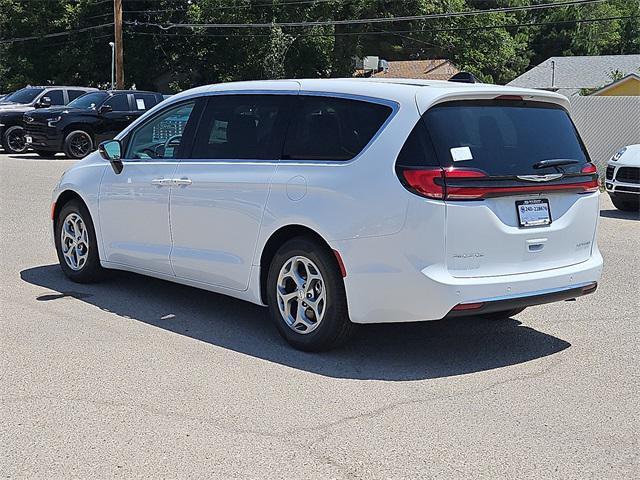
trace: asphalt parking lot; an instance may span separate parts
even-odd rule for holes
[[[617,211],[603,194],[599,240],[606,268],[598,292],[582,299],[532,308],[505,322],[474,319],[365,327],[346,349],[318,355],[298,352],[287,346],[267,320],[264,309],[219,295],[122,272],[97,285],[78,285],[67,281],[58,267],[49,229],[50,192],[62,172],[73,164],[65,159],[44,160],[34,155],[16,156],[0,155],[0,447],[0,476],[4,478],[187,478],[493,478],[637,478],[639,466],[640,408],[640,218]]]

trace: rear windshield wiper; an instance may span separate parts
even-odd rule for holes
[[[550,159],[546,160],[542,160],[532,165],[534,169],[539,169],[547,167],[554,167],[563,166],[581,163],[580,161],[572,159]]]

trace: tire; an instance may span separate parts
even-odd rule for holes
[[[501,311],[484,314],[479,315],[483,318],[491,320],[504,320],[512,317],[522,312],[527,307],[522,307],[520,308],[516,308],[508,310]]]
[[[622,200],[622,199],[612,195],[610,195],[613,204],[618,210],[625,211],[640,211],[640,199],[637,201]]]
[[[92,136],[84,130],[73,130],[65,138],[63,146],[64,152],[67,157],[74,159],[79,159],[83,158],[94,150],[94,142]]]
[[[269,267],[267,282],[267,298],[270,316],[282,336],[290,345],[299,350],[316,352],[329,350],[338,347],[347,341],[353,333],[356,326],[349,320],[345,288],[338,264],[332,252],[328,248],[312,238],[298,237],[284,243],[276,253]],[[290,298],[285,303],[282,294],[289,294]],[[300,273],[297,284],[294,280],[295,272]],[[315,308],[311,307],[312,302],[308,298],[315,299]],[[298,308],[302,309],[302,316],[298,315]],[[299,307],[300,302],[308,308]]]
[[[24,137],[24,128],[18,125],[15,125],[8,128],[4,133],[2,139],[2,145],[6,153],[13,154],[19,154],[27,151],[27,146]]]
[[[78,283],[93,283],[102,279],[104,275],[104,270],[100,265],[98,250],[95,232],[91,217],[85,205],[80,201],[76,199],[64,204],[56,218],[54,231],[56,251],[63,273],[71,280]],[[65,239],[63,242],[63,227],[68,226],[64,233]],[[67,256],[62,249],[66,248]],[[75,257],[75,266],[73,261]]]

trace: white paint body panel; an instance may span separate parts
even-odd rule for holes
[[[392,116],[361,154],[349,162],[267,161],[212,162],[190,161],[144,165],[127,162],[119,176],[95,152],[66,172],[54,193],[54,202],[63,191],[75,191],[88,205],[99,239],[102,266],[133,271],[221,293],[261,304],[260,275],[269,265],[259,265],[263,249],[275,231],[292,224],[311,228],[342,256],[347,272],[345,280],[350,318],[357,323],[395,322],[440,319],[459,303],[527,294],[599,280],[603,263],[595,241],[599,194],[544,195],[551,201],[553,224],[543,229],[517,229],[513,196],[463,204],[430,200],[413,195],[402,186],[395,173],[396,156],[422,113],[435,104],[448,99],[491,98],[500,95],[519,95],[569,106],[566,98],[553,93],[507,87],[420,81],[395,82],[368,80],[319,80],[244,82],[201,87],[178,94],[156,106],[118,135],[122,138],[156,112],[184,99],[228,92],[281,92],[366,98],[394,107]],[[189,177],[193,183],[187,186],[152,187],[150,179],[162,176]],[[479,265],[451,261],[452,253],[469,250],[483,253]],[[528,241],[546,238],[543,250],[534,254],[527,250]]]
[[[617,179],[617,174],[620,167],[625,167],[640,168],[640,144],[630,145],[625,147],[625,151],[620,156],[618,160],[611,159],[607,162],[608,167],[613,167],[613,179],[607,179],[605,183],[607,192],[614,194],[617,192],[622,192],[628,195],[640,195],[640,191],[636,191],[640,185],[626,181]]]

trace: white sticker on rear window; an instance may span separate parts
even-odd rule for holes
[[[463,161],[472,160],[473,158],[470,148],[467,145],[462,147],[455,147],[450,149],[451,154],[453,161]]]
[[[137,108],[140,110],[144,110],[146,108],[145,104],[144,99],[136,99]]]

